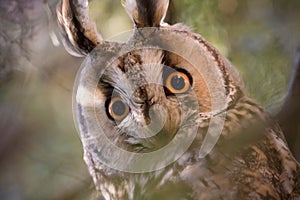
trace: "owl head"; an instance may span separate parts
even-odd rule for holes
[[[57,9],[58,19],[64,41],[64,46],[69,53],[76,56],[85,56],[86,58],[79,71],[74,89],[74,104],[75,116],[85,153],[85,159],[88,163],[92,162],[96,169],[105,170],[107,166],[116,169],[129,172],[144,172],[162,168],[178,159],[187,151],[196,148],[201,155],[205,156],[213,147],[221,134],[227,110],[236,103],[244,92],[243,86],[231,65],[217,50],[200,36],[181,24],[170,25],[164,22],[169,4],[169,0],[131,0],[123,1],[124,6],[134,24],[132,35],[128,41],[121,43],[105,41],[97,31],[94,24],[88,18],[88,0],[62,0]]]

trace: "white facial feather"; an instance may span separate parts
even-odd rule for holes
[[[149,49],[141,52],[141,56],[143,59],[143,69],[146,76],[146,81],[149,83],[159,84],[162,85],[162,66],[163,68],[162,60],[163,58],[162,51]]]

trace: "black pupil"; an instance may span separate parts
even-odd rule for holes
[[[184,78],[181,76],[178,75],[174,76],[171,80],[171,84],[174,89],[178,90],[182,90],[185,86],[186,83],[185,82]]]
[[[126,107],[124,103],[121,101],[117,101],[113,103],[112,108],[113,113],[118,116],[122,116],[125,112],[126,111]]]

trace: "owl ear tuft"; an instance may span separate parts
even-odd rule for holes
[[[122,4],[125,8],[127,12],[134,22],[137,27],[137,28],[150,27],[159,27],[163,22],[166,16],[169,5],[169,0],[123,0]]]
[[[90,21],[89,16],[88,0],[62,0],[58,3],[56,12],[57,14],[58,24],[60,28],[63,42],[65,48],[71,55],[79,57],[85,56],[94,49],[97,45],[101,43],[102,38],[97,32],[96,27],[94,23]]]

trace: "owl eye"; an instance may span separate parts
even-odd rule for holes
[[[115,97],[111,99],[108,108],[109,114],[111,118],[117,121],[121,121],[127,116],[129,112],[129,108],[127,104],[124,103],[120,97]]]
[[[178,94],[187,92],[189,89],[191,84],[189,78],[185,73],[177,71],[173,71],[175,72],[170,73],[166,79],[166,87],[169,91],[170,92],[174,94]]]

